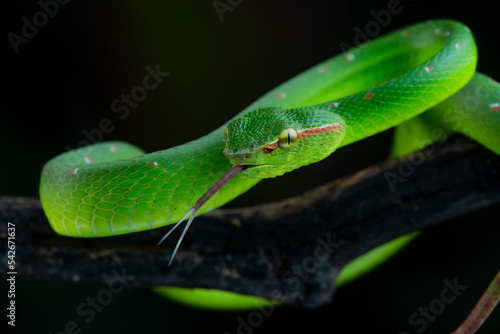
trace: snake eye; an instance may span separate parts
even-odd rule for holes
[[[298,136],[296,130],[293,128],[287,128],[281,132],[278,138],[278,142],[281,148],[289,148],[296,144],[298,140]]]

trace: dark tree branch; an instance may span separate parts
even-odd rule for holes
[[[169,245],[155,246],[166,229],[143,232],[116,237],[81,239],[58,236],[51,229],[42,211],[39,200],[34,198],[0,198],[1,268],[6,273],[7,256],[6,230],[7,222],[16,224],[16,268],[19,276],[79,281],[108,282],[118,272],[134,277],[128,285],[145,287],[162,285],[217,288],[276,299],[285,304],[307,307],[317,307],[330,301],[333,297],[336,276],[341,268],[352,259],[383,243],[410,232],[427,228],[453,218],[500,201],[500,157],[465,138],[458,138],[419,152],[402,160],[384,162],[317,188],[300,196],[262,206],[240,209],[220,209],[197,218],[171,267],[167,266],[175,240],[170,240]],[[311,272],[303,280],[289,279],[293,267]]]

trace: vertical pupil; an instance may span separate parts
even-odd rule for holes
[[[290,145],[291,143],[291,141],[290,132],[287,132],[287,144]]]

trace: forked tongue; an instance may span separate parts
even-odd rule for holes
[[[159,246],[188,216],[189,219],[176,245],[168,265],[170,266],[175,255],[182,241],[194,218],[201,207],[215,194],[228,182],[236,175],[241,172],[256,166],[253,165],[235,165],[227,172],[199,198],[187,213],[158,243]]]

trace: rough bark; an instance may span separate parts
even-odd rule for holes
[[[336,277],[341,268],[352,259],[379,245],[407,233],[428,228],[458,216],[500,201],[500,157],[467,139],[459,138],[426,149],[403,159],[388,161],[334,181],[293,198],[260,206],[238,209],[220,209],[196,218],[196,222],[187,235],[171,267],[167,266],[175,242],[174,237],[161,247],[155,245],[167,229],[162,229],[115,237],[84,239],[70,238],[57,235],[51,230],[37,198],[19,198],[5,197],[0,199],[1,268],[7,273],[7,221],[16,225],[16,264],[18,276],[77,281],[106,282],[113,279],[117,272],[135,277],[127,282],[130,286],[145,287],[162,285],[215,288],[276,299],[285,304],[303,307],[317,307],[329,302],[333,298]]]

